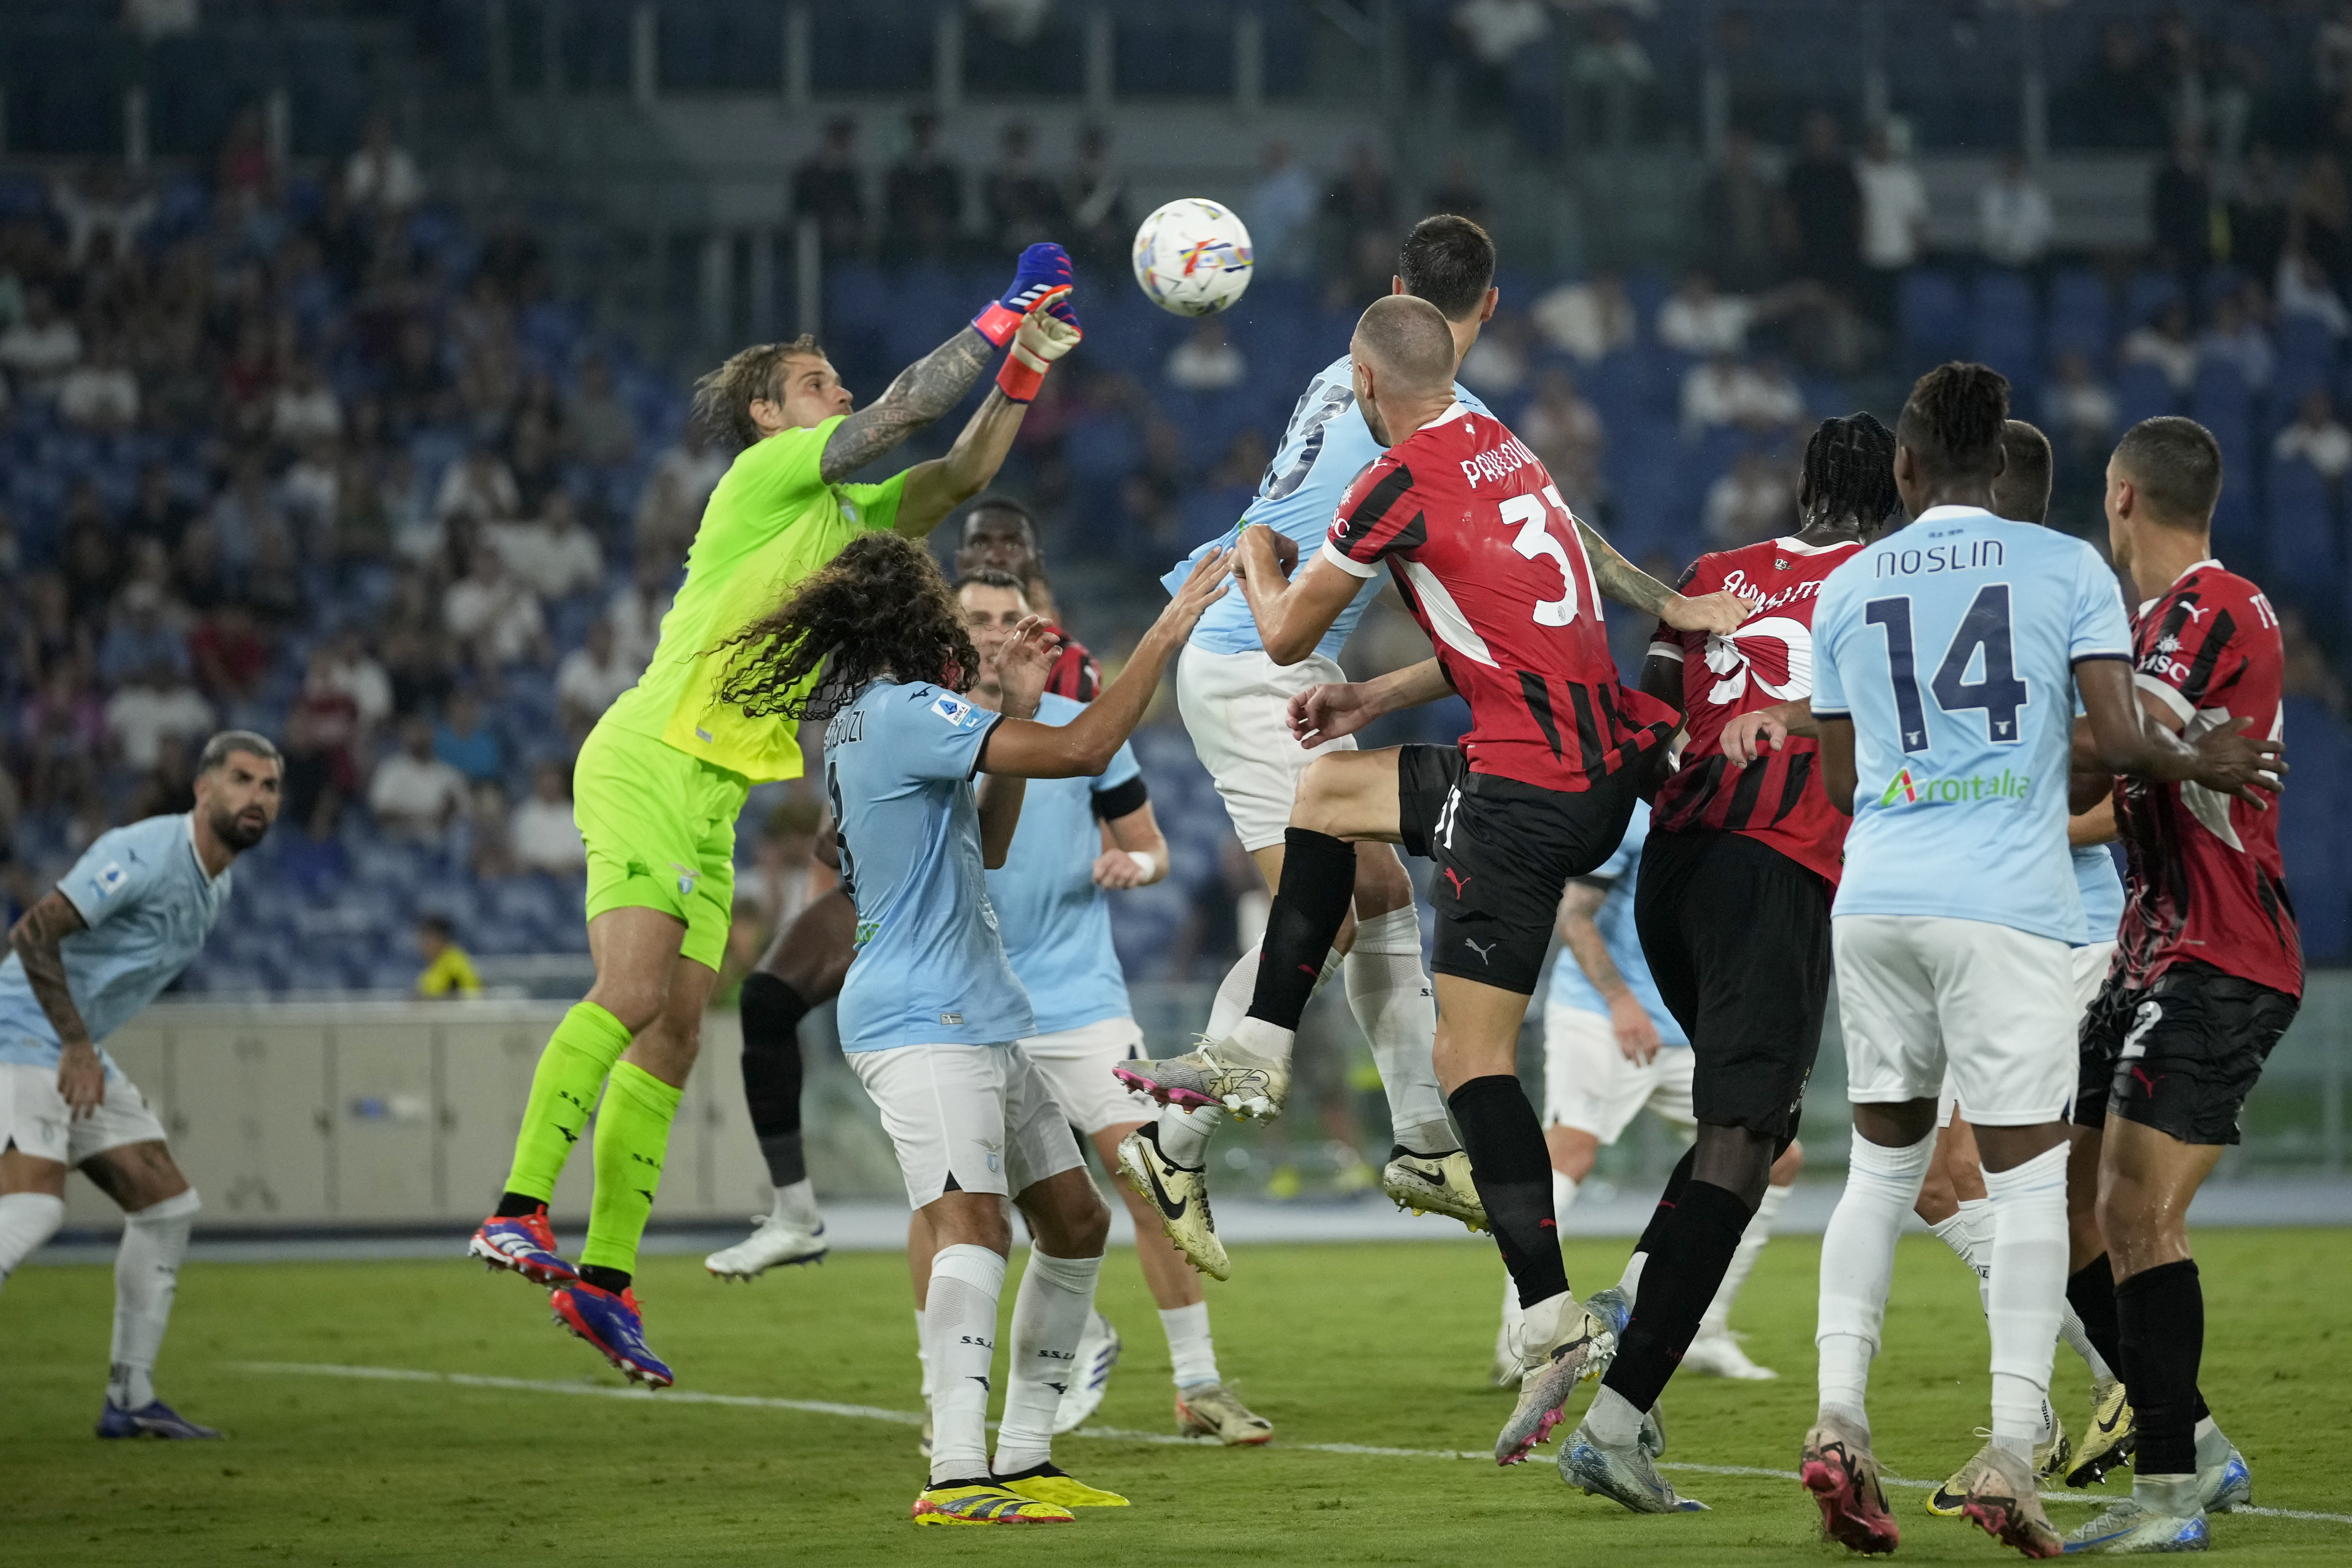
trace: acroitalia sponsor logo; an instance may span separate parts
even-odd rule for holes
[[[1939,778],[1921,776],[1906,766],[1895,774],[1877,803],[1883,808],[1911,805],[1957,804],[2001,799],[2022,800],[2031,793],[2032,779],[2004,768],[1998,773]]]
[[[1516,437],[1508,437],[1496,447],[1477,451],[1471,458],[1461,460],[1460,467],[1465,478],[1474,489],[1483,483],[1497,481],[1537,460],[1533,453]]]

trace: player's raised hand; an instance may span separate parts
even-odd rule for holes
[[[104,1066],[93,1045],[86,1040],[64,1047],[60,1054],[58,1079],[58,1091],[68,1108],[69,1120],[78,1121],[92,1115],[103,1102],[105,1095]]]
[[[1004,694],[1003,712],[1013,717],[1026,718],[1034,715],[1060,648],[1060,638],[1051,629],[1043,616],[1033,615],[1023,618],[992,659]]]
[[[2191,742],[2200,763],[2194,782],[2263,810],[2270,809],[2266,792],[2275,793],[2284,788],[2283,776],[2288,770],[2281,742],[2247,734],[2253,721],[2250,717],[2204,732]]]
[[[1660,618],[1676,630],[1704,632],[1718,636],[1730,636],[1748,616],[1753,607],[1750,602],[1735,594],[1721,591],[1694,597],[1676,595],[1662,610]]]
[[[1068,254],[1057,244],[1047,242],[1029,246],[1020,256],[1013,279],[999,300],[990,303],[970,324],[997,348],[1005,346],[1027,317],[1045,311],[1067,298],[1074,285],[1074,272]]]
[[[1734,766],[1742,767],[1763,757],[1768,752],[1776,752],[1783,748],[1789,733],[1786,724],[1769,709],[1738,714],[1727,721],[1721,735],[1722,750]]]
[[[1077,345],[1084,333],[1065,293],[1045,307],[1022,317],[1013,335],[1004,362],[996,379],[998,386],[1012,402],[1026,404],[1034,401],[1051,364]]]
[[[1292,696],[1286,710],[1290,731],[1302,748],[1309,749],[1362,730],[1381,713],[1364,683],[1320,683]]]
[[[1205,553],[1160,614],[1160,624],[1180,637],[1187,637],[1205,609],[1229,591],[1229,578],[1234,560],[1234,552],[1215,548]]]

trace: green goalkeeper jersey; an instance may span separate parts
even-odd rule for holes
[[[718,701],[718,689],[730,652],[719,645],[778,605],[800,583],[832,560],[860,531],[890,531],[896,523],[906,476],[903,472],[878,485],[827,484],[820,473],[820,455],[842,416],[810,429],[784,429],[740,453],[713,491],[688,554],[687,577],[662,622],[656,651],[636,685],[618,699],[601,721],[660,741],[700,761],[760,782],[801,776],[803,763],[793,723],[775,717],[752,718]]]

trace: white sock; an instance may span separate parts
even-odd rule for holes
[[[2069,1260],[2065,1181],[2068,1149],[2063,1143],[2008,1171],[1984,1173],[1994,1210],[1995,1234],[1989,1287],[1993,1443],[2029,1460],[2042,1423]]]
[[[1851,1146],[1848,1180],[1822,1242],[1818,1330],[1820,1408],[1867,1428],[1865,1399],[1870,1363],[1878,1350],[1896,1241],[1906,1215],[1914,1209],[1934,1150],[1933,1132],[1912,1146],[1892,1148],[1874,1144],[1857,1133]]]
[[[1215,1359],[1206,1300],[1182,1307],[1160,1310],[1159,1313],[1168,1342],[1173,1384],[1180,1391],[1222,1381]]]
[[[1054,1419],[1063,1394],[1077,1374],[1076,1350],[1090,1316],[1102,1258],[1056,1258],[1033,1247],[1016,1295],[1012,1322],[1013,1342],[1009,1378],[992,1470],[1009,1476],[1049,1461]]]
[[[772,1211],[775,1221],[803,1230],[816,1230],[822,1226],[822,1217],[810,1181],[805,1178],[775,1190]]]
[[[1349,1006],[1370,1043],[1387,1098],[1395,1142],[1417,1153],[1439,1153],[1461,1147],[1451,1127],[1433,1062],[1435,1013],[1432,984],[1422,964],[1422,932],[1414,907],[1410,904],[1359,924],[1356,938],[1343,965]]]
[[[1506,1271],[1503,1280],[1503,1300],[1501,1324],[1502,1344],[1505,1351],[1511,1355],[1517,1355],[1523,1331],[1524,1314],[1519,1304],[1516,1284]]]
[[[1770,1237],[1777,1215],[1786,1203],[1790,1188],[1769,1184],[1731,1259],[1714,1299],[1703,1315],[1698,1331],[1702,1334],[1725,1332],[1733,1305]]]
[[[1262,959],[1262,944],[1255,945],[1230,968],[1218,985],[1205,1029],[1210,1039],[1224,1039],[1245,1015],[1254,996],[1255,987]]]
[[[0,1287],[22,1262],[43,1245],[58,1230],[66,1213],[63,1198],[44,1193],[26,1192],[0,1195]]]
[[[109,1399],[121,1408],[137,1409],[155,1400],[151,1375],[163,1341],[175,1296],[177,1271],[185,1255],[194,1216],[202,1206],[194,1188],[127,1215],[116,1264],[116,1307],[112,1342]]]
[[[924,1316],[932,1378],[934,1430],[930,1478],[933,1484],[988,1476],[986,1423],[999,1301],[1007,1259],[988,1248],[971,1243],[945,1247],[934,1257]]]
[[[1219,1107],[1201,1107],[1186,1110],[1171,1105],[1161,1108],[1157,1125],[1157,1139],[1161,1153],[1175,1163],[1195,1169],[1205,1166],[1209,1142],[1227,1114]]]
[[[1630,1307],[1637,1302],[1640,1279],[1646,1261],[1647,1254],[1638,1250],[1630,1256],[1617,1288],[1624,1296]]]
[[[1552,1189],[1556,1225],[1559,1234],[1566,1235],[1567,1216],[1573,1205],[1580,1186],[1579,1180],[1566,1175],[1555,1169],[1551,1173]]]
[[[1227,1037],[1234,1054],[1254,1061],[1286,1064],[1289,1061],[1297,1032],[1254,1016],[1246,1016],[1237,1024]]]
[[[932,1397],[933,1388],[930,1361],[926,1335],[925,1310],[919,1306],[913,1312],[917,1334],[917,1352],[920,1374],[919,1380],[921,1395],[928,1408]]]
[[[1621,1394],[1604,1384],[1594,1397],[1584,1419],[1584,1425],[1597,1442],[1607,1447],[1625,1447],[1638,1440],[1643,1414]]]
[[[1957,1213],[1929,1227],[1931,1232],[1977,1275],[1982,1305],[1990,1270],[1992,1233],[1990,1200],[1981,1199],[1961,1200]]]
[[[2096,1386],[2103,1389],[2116,1381],[2116,1374],[2090,1340],[2079,1316],[2069,1303],[2063,1303],[2059,1336],[2085,1363],[2092,1373]]]

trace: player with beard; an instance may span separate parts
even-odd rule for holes
[[[248,731],[217,733],[201,752],[191,813],[152,817],[100,834],[62,879],[9,931],[10,953],[0,964],[0,1284],[61,1225],[67,1173],[78,1167],[124,1210],[126,1223],[118,1253],[110,1376],[97,1431],[100,1437],[218,1438],[220,1432],[186,1420],[155,1396],[152,1374],[166,1331],[198,1197],[171,1154],[163,1125],[100,1045],[173,981],[200,950],[232,894],[231,864],[262,839],[280,808],[282,758],[273,742]]]
[[[1500,423],[1454,397],[1454,342],[1444,315],[1430,301],[1391,295],[1364,311],[1350,344],[1354,399],[1385,453],[1350,484],[1317,559],[1286,581],[1266,530],[1242,531],[1237,569],[1267,654],[1278,664],[1305,658],[1383,563],[1436,649],[1436,659],[1370,683],[1311,688],[1291,700],[1292,731],[1308,748],[1398,708],[1461,691],[1473,721],[1458,745],[1327,752],[1301,773],[1250,1011],[1228,1034],[1175,1059],[1137,1063],[1118,1075],[1166,1104],[1276,1115],[1287,1093],[1291,1044],[1355,889],[1359,843],[1400,843],[1437,864],[1436,1025],[1433,1066],[1461,1133],[1473,1180],[1523,1305],[1520,1401],[1495,1447],[1498,1463],[1517,1463],[1548,1435],[1591,1357],[1606,1351],[1611,1331],[1570,1297],[1552,1211],[1549,1155],[1536,1111],[1516,1076],[1517,1041],[1567,882],[1601,864],[1622,839],[1650,755],[1664,748],[1677,726],[1668,706],[1620,685],[1599,611],[1601,592],[1685,629],[1730,634],[1748,607],[1729,592],[1687,599],[1634,569],[1569,511],[1538,459]],[[1139,1135],[1121,1146],[1131,1180],[1149,1151]]]

